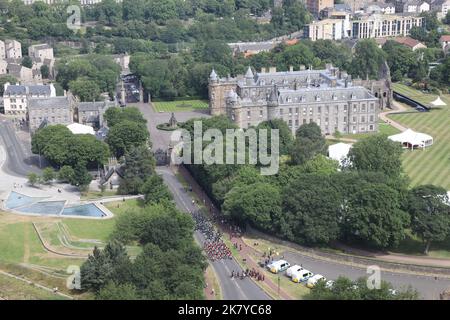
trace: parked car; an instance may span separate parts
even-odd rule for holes
[[[307,280],[306,286],[309,288],[313,288],[319,281],[326,281],[325,277],[319,274],[316,274]]]
[[[291,281],[298,283],[306,281],[313,276],[314,276],[314,274],[308,270],[304,269],[300,271],[293,274],[291,279],[293,280]]]
[[[283,260],[276,260],[278,261],[274,261],[267,266],[270,271],[275,274],[279,273],[284,271],[290,267],[290,265],[287,261]]]
[[[286,274],[288,277],[292,277],[293,274],[297,272],[301,272],[299,271],[304,270],[304,268],[298,265],[293,265],[295,266],[292,266],[286,270]]]

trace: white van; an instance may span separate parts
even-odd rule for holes
[[[279,273],[284,271],[290,267],[290,265],[287,261],[283,260],[277,260],[279,261],[274,261],[270,264],[267,266],[270,271],[275,274]]]
[[[291,279],[292,279],[293,282],[299,283],[305,281],[306,281],[314,275],[313,273],[308,270],[304,269],[294,274],[293,274]]]
[[[286,274],[288,277],[292,277],[293,274],[302,271],[300,270],[304,270],[304,268],[298,265],[293,265],[295,266],[292,266],[286,270]]]
[[[306,286],[309,288],[313,288],[320,280],[326,281],[325,277],[319,274],[317,274],[307,280]]]

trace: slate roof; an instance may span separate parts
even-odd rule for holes
[[[53,97],[49,98],[33,98],[29,100],[29,110],[45,108],[60,108],[65,109],[70,108],[70,102],[68,97]]]

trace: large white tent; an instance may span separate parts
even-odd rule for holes
[[[422,133],[416,132],[410,129],[408,129],[401,133],[387,137],[392,141],[399,142],[406,148],[412,148],[410,149],[419,148],[424,148],[433,145],[433,138],[429,135]]]
[[[341,166],[343,165],[346,158],[352,146],[352,144],[340,143],[335,143],[337,144],[330,145],[328,149],[328,157],[339,162]]]
[[[438,95],[438,98],[432,102],[430,103],[434,106],[446,106],[446,104]]]
[[[67,126],[67,128],[74,134],[88,134],[95,135],[95,133],[94,129],[90,126],[85,125],[77,123],[73,123]]]

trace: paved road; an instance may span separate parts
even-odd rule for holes
[[[219,261],[210,262],[215,272],[219,279],[220,287],[221,285],[222,296],[224,300],[267,300],[271,298],[258,286],[254,282],[248,278],[242,280],[238,279],[230,279],[231,270],[238,271],[242,270],[235,260],[221,260]],[[192,204],[192,199],[184,189],[182,185],[178,179],[170,169],[165,167],[159,167],[157,171],[163,178],[173,195],[176,203],[179,209],[185,212],[193,211],[199,208]],[[205,240],[201,233],[197,231],[194,236],[201,246]]]
[[[15,175],[21,177],[25,176],[31,172],[40,173],[41,171],[38,167],[38,160],[31,152],[28,147],[24,146],[23,142],[19,140],[15,132],[13,125],[10,121],[0,117],[0,143],[5,147],[7,154],[7,160],[3,168],[4,171],[12,175]]]
[[[172,132],[159,130],[156,127],[156,125],[169,122],[170,116],[171,118],[171,113],[163,112],[155,112],[149,104],[140,103],[138,104],[134,104],[131,106],[135,106],[143,113],[144,117],[147,121],[147,126],[151,136],[152,142],[152,149],[155,151],[160,148],[166,150],[169,145]],[[175,115],[176,120],[180,122],[184,122],[190,119],[203,117],[204,118],[210,117],[205,110],[198,111],[176,112]]]
[[[436,281],[434,277],[416,275],[401,273],[396,273],[381,271],[381,279],[390,282],[395,288],[399,289],[408,287],[410,285],[419,292],[421,298],[428,299],[439,299],[439,294],[445,290],[450,288],[450,279],[438,278]],[[323,274],[328,279],[335,279],[342,275],[354,280],[361,277],[367,277],[366,269],[351,266],[335,262],[317,259],[295,252],[284,252],[285,259],[292,264],[304,265],[303,267],[315,273]]]

